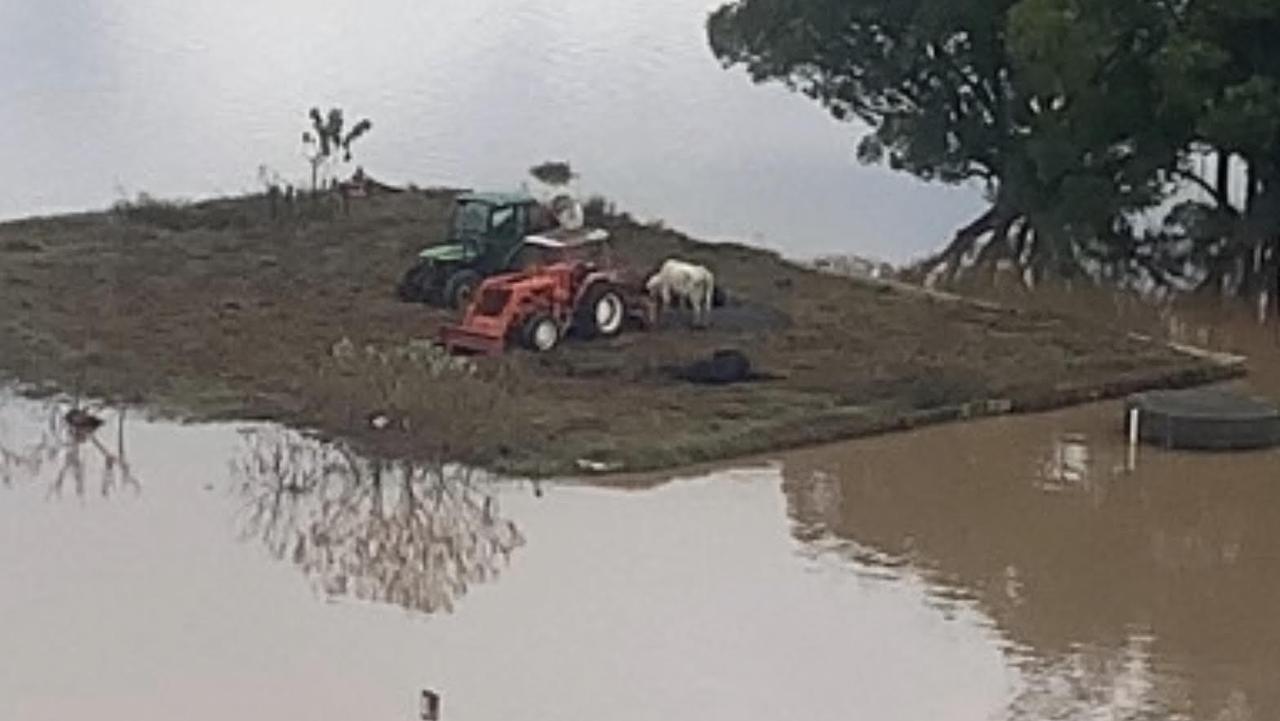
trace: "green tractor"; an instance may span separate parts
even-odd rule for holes
[[[444,243],[425,248],[418,255],[418,262],[405,273],[398,287],[398,295],[405,301],[434,303],[453,308],[464,308],[481,281],[488,276],[524,268],[539,254],[540,247],[536,241],[537,234],[556,230],[556,217],[534,197],[524,193],[465,193],[456,198],[448,238]]]

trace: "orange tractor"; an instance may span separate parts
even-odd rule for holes
[[[478,287],[461,323],[442,327],[439,338],[449,352],[499,354],[513,341],[537,353],[554,349],[569,333],[585,338],[617,336],[630,319],[646,326],[652,324],[654,309],[648,298],[623,280],[616,271],[605,270],[587,261],[557,261],[520,272],[491,276]]]

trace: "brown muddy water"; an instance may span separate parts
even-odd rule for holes
[[[6,650],[0,680],[0,719],[415,719],[420,689],[438,690],[448,719],[553,719],[803,718],[986,718],[1004,705],[1019,683],[1001,650],[1006,642],[980,613],[963,609],[944,614],[930,604],[928,585],[915,578],[884,579],[872,565],[835,557],[793,537],[778,467],[766,466],[677,481],[647,493],[559,486],[496,485],[477,479],[434,496],[429,478],[414,478],[415,500],[403,497],[403,468],[383,468],[379,480],[361,462],[276,430],[125,422],[122,454],[137,485],[104,480],[104,454],[97,446],[46,444],[39,469],[12,457],[0,504],[0,563],[6,587],[0,597],[0,634]],[[2,412],[7,448],[29,448],[50,437],[47,409],[9,398]],[[114,418],[99,434],[112,457],[120,456]],[[77,485],[75,467],[58,483],[69,449],[78,452],[84,483]]]
[[[1117,404],[950,426],[780,455],[773,461],[678,479],[644,490],[508,482],[371,463],[275,427],[248,425],[182,426],[104,410],[107,425],[79,440],[59,423],[55,406],[0,395],[0,720],[34,721],[71,719],[414,719],[422,689],[441,693],[445,719],[1025,719],[1180,719],[1238,721],[1280,717],[1280,533],[1274,520],[1280,493],[1280,454],[1194,455],[1124,447]],[[1265,371],[1254,381],[1274,393]]]

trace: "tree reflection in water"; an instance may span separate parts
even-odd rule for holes
[[[122,408],[115,412],[115,418],[94,429],[76,427],[67,422],[65,409],[61,404],[49,403],[42,410],[47,416],[34,440],[16,443],[0,436],[0,485],[10,487],[23,479],[39,481],[48,477],[49,483],[47,494],[50,498],[62,497],[69,486],[75,496],[82,498],[95,491],[104,499],[118,491],[127,490],[136,495],[141,492],[141,484],[135,475],[126,454],[124,430],[127,412]],[[96,476],[96,489],[92,481]]]
[[[472,585],[493,579],[525,540],[513,522],[499,518],[497,500],[481,473],[454,465],[426,465],[365,459],[340,444],[321,442],[293,432],[271,428],[244,432],[244,452],[235,465],[237,492],[244,502],[239,520],[243,537],[259,539],[274,556],[296,563],[324,594],[392,604],[423,613],[448,612]]]
[[[1025,685],[1008,710],[1012,718],[1125,718],[1256,719],[1280,717],[1280,688],[1274,683],[1280,664],[1280,626],[1273,621],[1280,598],[1280,528],[1273,520],[1280,489],[1276,484],[1274,454],[1233,455],[1229,466],[1219,458],[1149,452],[1134,472],[1127,471],[1123,442],[1056,431],[1054,415],[949,428],[794,454],[784,466],[784,491],[796,538],[808,547],[849,559],[858,571],[888,577],[910,576],[927,582],[931,601],[944,609],[972,608],[994,622]]]

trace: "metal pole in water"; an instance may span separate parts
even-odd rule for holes
[[[440,696],[437,692],[427,689],[421,690],[420,707],[420,718],[424,721],[440,721],[441,715],[441,700]]]
[[[1139,408],[1135,406],[1129,410],[1128,425],[1129,435],[1127,453],[1127,467],[1129,472],[1136,471],[1136,464],[1137,448],[1139,440],[1139,428],[1140,412]]]

